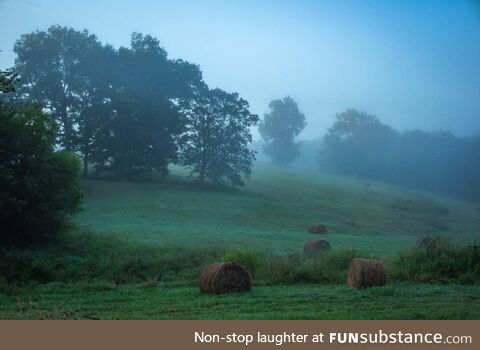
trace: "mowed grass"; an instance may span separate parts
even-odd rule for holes
[[[353,249],[381,256],[391,256],[401,250],[414,246],[417,237],[428,235],[442,235],[463,243],[479,239],[480,225],[480,205],[451,200],[370,181],[274,167],[257,163],[251,178],[243,189],[202,188],[185,179],[183,169],[174,168],[171,175],[164,182],[152,183],[136,183],[97,181],[86,181],[85,186],[85,199],[84,210],[75,220],[81,228],[88,228],[97,233],[120,236],[130,241],[140,241],[155,244],[170,244],[190,246],[216,246],[224,248],[250,248],[277,254],[284,254],[302,251],[304,243],[315,236],[307,232],[308,224],[321,223],[328,225],[329,233],[326,237],[334,248],[344,248]]]
[[[425,273],[432,273],[425,267],[424,276],[416,276],[416,269],[404,271],[403,266],[390,266],[399,252],[414,247],[416,238],[427,235],[448,237],[455,243],[466,244],[480,240],[480,205],[448,199],[375,182],[257,164],[245,188],[235,189],[199,186],[186,177],[185,169],[173,168],[170,176],[162,182],[129,183],[92,180],[86,181],[84,211],[74,219],[77,227],[62,245],[34,252],[5,252],[7,276],[0,276],[0,319],[480,319],[480,285],[451,285],[455,278],[446,280],[449,284],[400,283],[399,281],[427,281]],[[217,296],[201,294],[195,285],[202,266],[213,259],[222,260],[229,256],[243,257],[248,262],[265,259],[257,272],[252,292]],[[358,290],[346,287],[346,267],[353,253],[384,258],[393,278],[387,286]],[[311,238],[328,239],[334,251],[312,262],[302,260],[303,244]],[[327,235],[308,234],[307,225],[316,223],[326,224],[330,230]],[[443,268],[456,265],[452,257]]]
[[[474,286],[394,284],[362,290],[356,290],[343,285],[301,285],[256,287],[250,292],[216,296],[201,294],[196,287],[164,287],[146,284],[120,286],[98,282],[86,284],[51,284],[25,289],[14,295],[0,294],[0,316],[9,319],[480,319],[480,286]]]

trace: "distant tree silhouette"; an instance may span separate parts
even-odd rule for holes
[[[132,179],[138,175],[153,171],[166,173],[168,163],[175,161],[177,156],[177,145],[175,141],[182,129],[182,120],[177,108],[178,100],[193,95],[192,87],[201,80],[201,72],[198,67],[182,60],[167,59],[167,53],[155,38],[137,33],[132,34],[131,47],[115,50],[110,46],[101,44],[94,35],[89,34],[87,30],[80,32],[68,27],[52,26],[46,31],[38,31],[22,36],[16,43],[14,49],[17,55],[15,69],[21,78],[16,95],[17,102],[27,101],[40,104],[53,116],[60,126],[58,142],[66,151],[79,151],[83,156],[83,175],[88,176],[89,163],[97,173],[106,173],[122,179]]]
[[[380,122],[377,117],[354,109],[349,109],[344,112],[337,114],[335,123],[324,137],[324,143],[321,155],[321,160],[331,166],[338,173],[385,181],[399,185],[427,190],[445,194],[465,199],[476,200],[480,199],[480,138],[459,138],[448,132],[427,132],[419,130],[414,130],[399,132]]]
[[[276,164],[285,165],[292,163],[295,158],[299,156],[299,144],[295,142],[295,137],[306,127],[305,116],[299,110],[298,105],[290,96],[284,98],[271,101],[269,105],[270,112],[265,114],[263,119],[259,125],[259,131],[265,144],[264,147],[264,152],[271,157],[272,161]]]
[[[99,48],[100,44],[95,36],[90,34],[86,30],[81,32],[69,28],[58,26],[52,26],[46,31],[38,31],[24,35],[15,43],[14,51],[17,55],[15,62],[15,71],[19,74],[20,82],[17,87],[18,98],[31,102],[40,104],[50,112],[60,126],[59,143],[68,151],[76,150],[78,143],[78,131],[76,127],[78,114],[81,105],[85,103],[84,99],[86,91],[91,91],[88,86],[89,78],[82,69],[93,62],[91,56],[93,51]]]
[[[336,120],[334,124],[328,131],[324,138],[324,148],[323,152],[335,169],[341,173],[350,175],[372,177],[372,178],[381,177],[385,167],[379,165],[384,163],[386,159],[390,145],[398,133],[386,125],[381,123],[377,117],[354,109],[349,109],[344,112],[336,115]]]
[[[131,180],[151,172],[166,174],[170,163],[176,163],[181,149],[181,163],[192,168],[192,173],[198,173],[200,181],[228,182],[235,185],[242,185],[242,178],[250,173],[253,154],[246,146],[252,140],[249,127],[257,123],[258,117],[248,110],[248,103],[236,94],[229,94],[218,89],[210,90],[202,80],[202,74],[198,66],[179,59],[170,59],[158,40],[148,35],[133,32],[130,46],[117,49],[101,44],[93,34],[60,26],[52,26],[46,31],[37,31],[23,36],[16,42],[14,50],[17,55],[15,68],[21,80],[15,95],[16,102],[38,103],[57,121],[60,128],[57,144],[66,150],[80,153],[83,157],[83,173],[85,177],[91,172],[120,179]]]
[[[182,111],[186,119],[186,129],[181,138],[181,164],[192,169],[192,174],[197,174],[200,182],[204,183],[207,178],[216,183],[229,183],[236,186],[244,184],[241,178],[250,175],[254,153],[247,147],[252,139],[250,128],[258,122],[258,116],[250,112],[248,103],[235,93],[228,93],[219,89],[210,90],[204,86],[197,91],[197,95],[194,99],[184,102],[182,106]]]
[[[183,122],[178,107],[178,100],[193,97],[192,87],[201,82],[201,73],[198,67],[180,60],[168,60],[166,51],[160,47],[158,40],[150,36],[133,33],[130,48],[122,48],[115,54],[116,59],[111,65],[115,70],[109,94],[110,108],[105,120],[100,123],[94,146],[93,155],[97,172],[109,173],[126,180],[132,179],[139,175],[155,171],[165,174],[169,163],[177,161],[177,139],[183,128]]]

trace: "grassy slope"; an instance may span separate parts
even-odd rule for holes
[[[171,243],[186,245],[199,245],[255,248],[279,254],[302,250],[305,241],[312,238],[304,226],[314,223],[324,223],[330,228],[328,239],[334,248],[353,248],[386,257],[415,244],[416,237],[428,234],[446,235],[461,241],[478,239],[480,230],[480,206],[462,202],[437,198],[377,183],[292,170],[280,170],[260,164],[256,166],[252,178],[244,189],[228,191],[199,189],[174,178],[163,184],[144,183],[140,184],[91,181],[86,183],[85,211],[76,219],[79,225],[101,233],[124,235],[127,239],[146,241],[156,244]]]
[[[177,244],[190,246],[247,247],[280,254],[301,251],[305,240],[316,237],[306,232],[306,225],[317,222],[327,224],[331,232],[326,237],[335,249],[340,247],[360,250],[387,257],[414,244],[416,237],[428,234],[447,235],[458,241],[479,240],[480,209],[478,205],[443,199],[378,183],[280,169],[259,165],[244,190],[226,191],[200,189],[174,175],[165,183],[146,183],[138,184],[91,181],[86,183],[85,211],[75,219],[81,228],[90,228],[93,232],[154,245]],[[111,283],[91,281],[71,284],[49,284],[29,287],[5,286],[0,291],[0,318],[120,318],[124,319],[215,318],[305,319],[422,318],[480,318],[480,288],[476,286],[398,284],[358,291],[341,285],[256,286],[251,293],[221,296],[200,295],[197,288],[185,286],[163,286],[155,284],[137,284],[117,287]]]

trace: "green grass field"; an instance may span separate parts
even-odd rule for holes
[[[0,295],[0,313],[2,318],[15,319],[476,319],[480,318],[480,286],[454,286],[395,284],[384,287],[376,287],[365,290],[355,290],[343,285],[300,285],[257,287],[250,292],[217,296],[203,295],[194,287],[162,287],[151,285],[130,285],[119,287],[103,283],[90,283],[88,284],[52,284],[23,290],[20,296]]]
[[[124,183],[89,181],[85,184],[86,197],[83,212],[75,220],[81,226],[102,234],[120,235],[131,241],[141,241],[156,244],[171,243],[192,246],[248,247],[275,253],[285,253],[301,251],[306,240],[313,238],[306,228],[309,224],[320,223],[326,224],[329,229],[328,238],[334,248],[351,248],[386,257],[414,245],[417,237],[428,235],[444,235],[463,242],[480,238],[480,205],[438,198],[422,193],[404,190],[379,183],[291,170],[279,169],[260,164],[255,167],[253,176],[244,188],[237,190],[201,189],[174,175],[180,171],[174,168],[174,174],[166,183]]]
[[[51,271],[66,266],[81,266],[82,271],[72,270],[65,273],[61,284],[58,277],[46,277],[42,268],[60,253],[56,251],[39,262],[32,260],[31,265],[37,268],[35,276],[48,282],[24,284],[9,281],[0,283],[0,318],[38,318],[207,319],[383,319],[451,319],[480,318],[480,289],[479,285],[429,284],[393,282],[384,287],[361,290],[350,289],[343,283],[346,272],[341,261],[338,265],[342,270],[333,277],[316,276],[305,278],[308,284],[298,283],[278,284],[263,280],[257,281],[252,292],[221,296],[202,295],[194,285],[202,264],[234,250],[253,251],[266,256],[301,255],[306,240],[320,237],[307,232],[308,224],[320,223],[328,225],[329,233],[321,237],[331,243],[333,251],[355,252],[391,260],[400,252],[414,247],[416,238],[427,235],[444,236],[459,244],[469,244],[480,239],[480,205],[438,197],[431,194],[403,189],[377,182],[277,168],[258,163],[244,189],[201,188],[186,178],[184,169],[174,168],[166,181],[135,183],[86,180],[84,209],[75,219],[77,231],[90,233],[107,244],[93,257],[83,251],[56,259]],[[114,277],[108,279],[108,270],[124,262],[123,270],[141,270],[151,265],[150,275],[124,283],[114,283]],[[298,265],[294,281],[307,269],[325,268],[321,261],[317,264]],[[144,259],[155,260],[155,253],[164,259],[147,264]],[[208,251],[210,257],[203,261],[201,254]],[[89,276],[75,282],[75,276]],[[269,270],[263,270],[263,276],[268,276]]]

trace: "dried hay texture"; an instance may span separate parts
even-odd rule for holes
[[[321,224],[316,224],[318,225],[311,225],[308,227],[308,231],[311,233],[320,234],[325,234],[329,231],[328,230],[326,226]]]
[[[199,285],[202,292],[212,294],[218,294],[247,291],[251,290],[252,284],[252,278],[250,273],[243,265],[233,262],[227,262],[225,263],[215,263],[205,267],[202,272]]]
[[[304,253],[307,258],[313,258],[324,252],[327,252],[331,250],[331,247],[328,241],[322,240],[309,240],[304,246]]]
[[[365,288],[375,286],[382,286],[386,284],[387,280],[387,276],[384,264],[381,260],[375,260],[358,258],[354,258],[350,264],[348,271],[348,277],[347,282],[349,286],[356,288]]]

